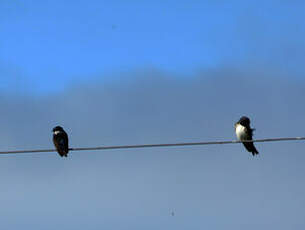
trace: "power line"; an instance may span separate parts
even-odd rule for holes
[[[147,148],[164,147],[192,146],[210,145],[229,144],[236,144],[244,142],[269,142],[290,141],[296,141],[305,140],[305,137],[292,137],[290,138],[274,138],[262,139],[250,140],[240,141],[236,140],[228,141],[220,141],[198,142],[184,142],[180,143],[158,144],[153,144],[131,145],[123,145],[107,146],[93,147],[73,148],[69,148],[69,151],[82,151],[103,150],[125,149]],[[38,149],[34,150],[27,150],[5,151],[0,151],[0,154],[9,154],[30,153],[56,152],[55,151],[57,150],[53,149]]]

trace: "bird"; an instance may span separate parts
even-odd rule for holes
[[[58,153],[62,158],[63,156],[67,157],[69,150],[69,146],[68,142],[69,142],[67,133],[64,130],[61,126],[57,126],[53,128],[53,142]]]
[[[250,120],[248,117],[244,116],[242,116],[239,120],[239,121],[235,123],[235,132],[238,140],[242,141],[245,140],[252,140],[253,135],[253,131],[256,130],[250,127]],[[255,147],[253,142],[243,142],[243,144],[247,150],[247,151],[252,153],[253,156],[257,155],[259,153]]]

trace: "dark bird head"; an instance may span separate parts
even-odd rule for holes
[[[64,131],[62,127],[61,126],[57,126],[55,127],[54,127],[52,131],[53,131],[53,133],[61,132]]]
[[[238,124],[239,122],[242,126],[249,127],[250,125],[250,119],[248,118],[249,117],[243,116],[239,119]]]

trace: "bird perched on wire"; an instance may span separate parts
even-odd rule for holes
[[[69,149],[68,139],[68,135],[67,134],[61,126],[55,126],[57,127],[53,128],[53,142],[59,155],[62,157],[64,156],[67,157]]]
[[[239,121],[235,123],[235,132],[238,140],[242,141],[245,140],[252,140],[253,135],[253,131],[256,130],[250,127],[250,120],[248,117],[244,116],[242,116],[239,120]],[[248,151],[251,152],[253,156],[258,154],[259,153],[252,142],[243,142],[243,144]]]

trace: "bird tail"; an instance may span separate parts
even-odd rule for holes
[[[254,142],[243,142],[243,144],[248,151],[252,153],[253,156],[260,154],[259,153],[255,147],[253,143]]]

